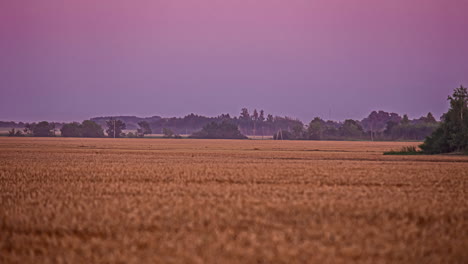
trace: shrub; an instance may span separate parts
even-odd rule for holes
[[[416,148],[418,147],[412,146],[406,146],[407,147],[403,147],[401,150],[395,151],[391,150],[393,151],[384,152],[384,155],[419,155],[424,153]]]

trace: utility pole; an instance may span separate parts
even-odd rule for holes
[[[115,135],[116,131],[115,133],[116,127],[116,122],[115,124],[116,120],[113,120],[114,129],[113,130],[113,136],[115,140]]]

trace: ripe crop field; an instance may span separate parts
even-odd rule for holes
[[[431,156],[383,156],[382,152],[417,143],[286,141],[256,140],[120,139],[13,138],[0,138],[0,263],[34,263],[53,262],[94,263],[348,263],[468,263],[468,157],[441,155]]]

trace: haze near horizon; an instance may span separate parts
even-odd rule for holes
[[[98,1],[87,0],[73,1],[46,0],[42,1],[1,1],[0,6],[0,74],[0,120],[35,121],[45,120],[58,121],[81,120],[96,116],[121,115],[154,116],[183,116],[190,113],[213,116],[223,113],[238,115],[242,107],[264,109],[267,113],[297,117],[306,123],[316,116],[334,120],[361,119],[374,110],[383,110],[418,117],[431,112],[438,118],[448,109],[447,97],[458,85],[468,85],[468,44],[466,11],[468,7],[467,0],[424,0],[405,1],[341,0],[291,1],[267,0],[219,1],[215,0],[137,1],[114,0]]]

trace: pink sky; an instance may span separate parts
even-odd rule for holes
[[[224,113],[238,114],[241,107],[265,109],[267,113],[290,115],[309,122],[315,115],[328,118],[331,109],[331,119],[362,118],[372,110],[394,111],[416,117],[431,111],[438,117],[447,109],[446,96],[460,84],[468,85],[468,0],[397,0],[389,1],[367,0],[166,0],[75,0],[7,0],[0,3],[0,90],[0,120],[80,120],[94,116],[114,114],[180,116],[191,112],[209,115]]]

